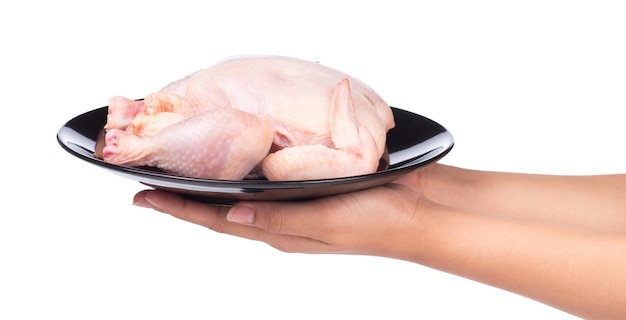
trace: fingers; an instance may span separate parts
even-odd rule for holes
[[[253,224],[257,223],[265,224],[266,218],[255,218],[265,216],[264,212],[272,212],[270,207],[256,208],[253,214],[254,220],[230,221],[226,217],[237,217],[251,208],[244,206],[237,206],[229,212],[229,207],[209,205],[188,200],[174,194],[156,190],[144,190],[135,195],[133,204],[142,207],[151,208],[183,220],[206,227],[214,231],[240,237],[264,242],[284,252],[326,253],[330,252],[328,244],[305,236],[275,233],[270,232]],[[282,228],[272,227],[270,229],[279,230]]]
[[[206,204],[188,200],[177,195],[161,191],[143,191],[134,196],[136,205],[155,209],[173,216],[211,229],[218,232],[264,242],[282,251],[289,252],[322,253],[351,253],[384,255],[388,242],[399,237],[398,231],[407,230],[414,224],[420,196],[414,189],[398,184],[391,184],[381,187],[329,197],[306,201],[289,202],[247,201],[237,203],[231,208]]]
[[[342,203],[337,204],[331,198],[324,201],[314,201],[292,203],[288,202],[241,202],[236,204],[231,208],[206,204],[188,200],[171,193],[155,190],[146,190],[138,193],[134,198],[134,205],[150,208],[166,213],[183,220],[207,227],[215,231],[240,235],[241,229],[236,226],[244,226],[257,229],[270,233],[307,237],[319,237],[320,233],[333,231],[328,222],[333,216],[340,215]],[[250,237],[250,232],[247,232],[247,237]]]
[[[255,227],[271,234],[293,235],[317,240],[325,243],[352,248],[373,239],[370,235],[374,233],[380,233],[380,229],[387,225],[394,227],[394,221],[405,215],[404,206],[415,197],[407,187],[391,184],[387,186],[306,201],[282,202],[241,202],[234,205],[227,215],[229,221]]]
[[[201,225],[216,231],[221,232],[221,226],[229,209],[221,206],[213,206],[187,200],[180,196],[171,193],[155,190],[145,190],[136,194],[133,200],[135,205],[148,208],[152,208],[158,211],[169,214],[177,218],[196,224]]]
[[[211,205],[188,200],[180,196],[175,194],[157,190],[144,190],[135,195],[133,204],[142,207],[150,208],[170,215],[179,219],[203,226],[220,233],[226,233],[241,236],[252,239],[257,238],[248,231],[244,229],[252,229],[250,227],[234,223],[229,223],[226,218],[229,208],[222,206]]]
[[[355,244],[351,235],[352,229],[348,226],[351,222],[347,212],[342,209],[343,204],[334,198],[325,198],[318,200],[291,202],[250,202],[238,203],[227,213],[227,220],[232,223],[239,223],[250,228],[240,236],[265,242],[277,249],[286,252],[321,253],[354,253]]]
[[[330,210],[324,208],[332,206],[323,202],[314,200],[303,202],[243,202],[235,204],[230,210],[226,217],[228,221],[256,227],[270,233],[311,237],[319,237],[320,233],[328,230],[328,225],[329,211],[334,215],[340,215],[340,208],[334,208]],[[332,201],[329,198],[325,201]]]

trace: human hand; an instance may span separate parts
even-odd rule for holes
[[[281,251],[309,253],[341,253],[375,255],[402,258],[402,250],[409,250],[420,230],[420,217],[427,207],[433,205],[416,190],[406,185],[394,183],[376,188],[313,200],[292,202],[278,202],[250,201],[237,203],[232,208],[201,203],[185,199],[175,194],[153,190],[142,191],[135,195],[134,202],[138,206],[152,208],[180,219],[204,226],[214,231],[265,242]]]
[[[380,256],[410,261],[520,294],[585,318],[624,318],[624,297],[622,293],[626,280],[623,271],[626,264],[623,214],[626,202],[620,196],[626,188],[625,175],[585,177],[563,177],[475,171],[438,165],[432,165],[386,185],[361,191],[307,201],[287,202],[239,202],[231,208],[194,202],[170,193],[152,190],[139,192],[134,199],[136,205],[156,209],[181,219],[207,227],[215,231],[264,242],[284,252],[361,254]],[[589,226],[587,216],[605,224]],[[544,199],[548,190],[551,197]],[[603,272],[590,272],[598,268]]]

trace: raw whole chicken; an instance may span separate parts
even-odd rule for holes
[[[170,84],[140,101],[115,96],[109,101],[105,141],[101,156],[105,162],[119,165],[156,167],[166,172],[188,177],[229,180],[264,177],[270,180],[304,180],[343,177],[372,173],[376,171],[385,149],[387,131],[395,125],[390,107],[366,84],[342,72],[326,67],[319,63],[279,56],[255,56],[230,58]]]

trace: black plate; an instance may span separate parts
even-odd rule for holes
[[[397,126],[388,132],[387,145],[389,156],[389,167],[376,173],[343,178],[297,181],[242,180],[238,181],[217,180],[183,177],[145,168],[126,167],[107,163],[93,156],[98,135],[106,122],[107,107],[102,107],[75,117],[62,126],[57,134],[57,140],[64,149],[74,156],[128,178],[156,188],[176,192],[197,200],[221,204],[231,204],[238,200],[289,200],[313,198],[360,190],[388,183],[410,172],[434,162],[446,155],[454,145],[453,136],[441,125],[425,117],[400,109],[392,108]]]

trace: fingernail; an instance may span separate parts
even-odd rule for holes
[[[252,224],[254,221],[254,212],[251,207],[241,206],[234,206],[228,212],[226,217],[227,221],[244,224]]]
[[[134,201],[132,204],[135,206],[145,208],[153,208],[153,207],[149,202],[145,201],[144,201],[138,200],[140,201]]]

